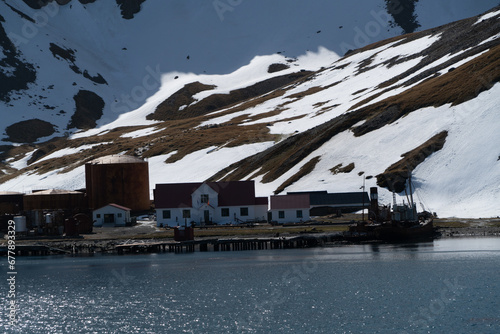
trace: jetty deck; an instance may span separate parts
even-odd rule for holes
[[[223,238],[209,238],[185,241],[174,241],[170,239],[164,240],[145,240],[139,241],[129,240],[121,244],[116,240],[99,241],[95,242],[89,240],[77,242],[73,240],[41,243],[31,244],[17,244],[14,251],[16,256],[39,256],[59,254],[81,254],[110,253],[123,254],[146,253],[190,253],[198,251],[202,252],[235,251],[276,249],[308,248],[322,246],[329,242],[334,242],[342,240],[341,234],[336,233],[334,234],[315,234],[317,235],[306,234],[297,236],[281,237]],[[6,245],[0,245],[0,255],[7,255],[8,249]]]
[[[115,249],[118,254],[131,253],[159,253],[163,252],[176,253],[186,253],[198,251],[202,252],[215,251],[237,251],[254,250],[277,249],[308,248],[321,246],[326,243],[340,240],[339,234],[330,234],[332,235],[310,236],[279,237],[265,238],[240,238],[218,239],[208,239],[185,241],[146,242],[139,242],[116,245]]]
[[[71,254],[71,251],[58,248],[52,247],[45,245],[16,245],[15,250],[13,251],[15,255],[23,256],[26,255],[31,255],[36,256],[40,255],[63,254]],[[8,246],[0,246],[0,255],[8,255]]]

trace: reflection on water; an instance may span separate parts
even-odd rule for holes
[[[17,281],[20,327],[13,330],[0,321],[0,332],[27,333],[175,333],[179,332],[192,333],[410,333],[499,333],[500,287],[497,282],[500,272],[500,238],[478,238],[474,239],[446,239],[423,243],[349,245],[309,249],[274,250],[180,254],[164,254],[80,257],[43,257],[19,258]],[[5,305],[7,294],[1,294],[0,302]],[[6,260],[0,266],[6,273]]]

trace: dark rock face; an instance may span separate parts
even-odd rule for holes
[[[56,149],[56,146],[53,144],[47,144],[49,145],[44,145],[44,147],[40,148],[34,152],[31,158],[27,161],[28,165],[29,165],[45,156],[46,155]]]
[[[69,62],[74,63],[75,59],[75,51],[71,49],[65,49],[53,43],[50,43],[50,45],[49,49],[52,53],[55,58],[61,58],[66,60]]]
[[[40,138],[52,135],[55,131],[54,125],[48,122],[38,119],[32,119],[30,120],[22,121],[11,125],[6,128],[6,132],[8,136],[7,140],[12,142],[21,143],[30,143],[34,142]]]
[[[116,2],[119,6],[121,10],[122,17],[125,19],[132,19],[136,13],[137,14],[141,9],[141,4],[146,0],[116,0]]]
[[[404,191],[406,187],[408,178],[412,171],[428,157],[434,153],[440,150],[444,147],[448,134],[447,130],[440,133],[434,136],[424,143],[412,150],[402,155],[402,159],[392,165],[384,171],[384,173],[377,175],[377,185],[388,189],[393,192],[399,193]]]
[[[90,91],[84,90],[80,90],[74,97],[76,109],[74,114],[72,115],[71,120],[68,125],[68,129],[73,128],[84,129],[88,129],[96,127],[96,121],[102,117],[105,104],[104,100],[99,96],[95,93]]]
[[[211,86],[204,85],[197,82],[187,85],[159,105],[153,114],[148,115],[146,119],[153,120],[173,120],[186,119],[203,115],[222,108],[265,94],[310,74],[312,73],[308,71],[299,72],[270,78],[247,87],[230,91],[229,94],[213,94],[191,106],[190,104],[195,100],[191,96],[201,91],[214,88]],[[188,105],[186,108],[179,112],[180,105]]]
[[[90,75],[87,70],[84,70],[83,75],[86,78],[97,84],[106,84],[107,86],[107,81],[103,78],[101,74],[97,73],[97,75],[95,76]]]
[[[103,78],[101,74],[97,73],[97,75],[93,76],[89,74],[87,70],[82,71],[75,63],[76,58],[75,55],[75,50],[63,48],[51,42],[49,49],[53,55],[56,59],[65,60],[69,63],[69,68],[78,74],[82,74],[86,78],[97,84],[107,84],[107,81]]]
[[[23,0],[28,6],[34,9],[40,9],[53,0]]]
[[[199,82],[194,82],[185,85],[185,86],[173,94],[159,105],[153,114],[148,115],[147,119],[158,120],[167,120],[175,116],[181,106],[185,105],[189,105],[195,101],[192,96],[202,91],[214,89],[217,86],[206,85]]]
[[[32,64],[24,62],[20,59],[20,54],[9,38],[1,23],[6,21],[4,19],[0,14],[0,50],[3,50],[4,58],[0,57],[0,66],[4,68],[10,68],[14,69],[10,73],[5,71],[0,71],[0,100],[6,102],[10,101],[9,93],[18,90],[23,90],[28,88],[28,84],[34,82],[36,79],[36,72]]]
[[[117,3],[121,10],[122,17],[125,19],[132,19],[141,9],[141,4],[146,0],[116,0],[116,4]],[[54,0],[23,0],[28,6],[34,9],[40,9],[50,3],[54,1]],[[65,5],[69,4],[72,0],[55,0],[57,4],[60,5]],[[97,0],[79,0],[79,2],[83,4],[93,3]]]
[[[418,0],[386,0],[386,8],[388,12],[394,19],[393,26],[399,26],[403,29],[404,33],[411,33],[420,27],[414,12],[415,10],[415,6]]]
[[[272,64],[268,67],[268,73],[273,73],[288,69],[290,66],[286,64],[276,63]]]
[[[34,9],[40,9],[47,5],[49,3],[55,1],[53,0],[23,0],[28,6]],[[56,0],[56,3],[60,5],[65,5],[71,2],[71,0]],[[80,3],[85,4],[92,3],[96,1],[97,0],[79,0]]]

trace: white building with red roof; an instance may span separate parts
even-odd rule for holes
[[[370,204],[370,199],[367,192],[357,192],[329,193],[326,191],[306,191],[304,192],[290,192],[285,195],[276,195],[270,197],[270,210],[268,219],[270,222],[283,223],[294,223],[307,221],[316,216],[321,216],[334,213],[339,214],[359,211],[368,208]]]
[[[157,184],[154,190],[154,197],[158,227],[165,226],[181,226],[188,225],[192,222],[198,225],[211,224],[220,224],[252,222],[266,220],[268,208],[268,197],[255,197],[255,181],[229,181],[223,182],[183,183]]]
[[[110,226],[125,226],[131,222],[130,211],[132,209],[117,204],[111,203],[93,211],[93,224],[95,227]]]
[[[271,206],[269,214],[269,220],[280,224],[287,223],[308,221],[310,218],[310,196],[307,194],[298,194],[276,195],[270,197],[271,201]]]

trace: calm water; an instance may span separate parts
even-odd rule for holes
[[[17,295],[19,327],[14,330],[6,325],[4,308],[0,322],[0,332],[15,333],[314,333],[500,333],[500,238],[443,240],[412,245],[361,245],[301,250],[280,250],[178,254],[77,257],[37,257],[17,259]],[[0,298],[2,305],[6,305],[8,284],[3,280]],[[2,270],[7,277],[6,258],[0,258]]]

